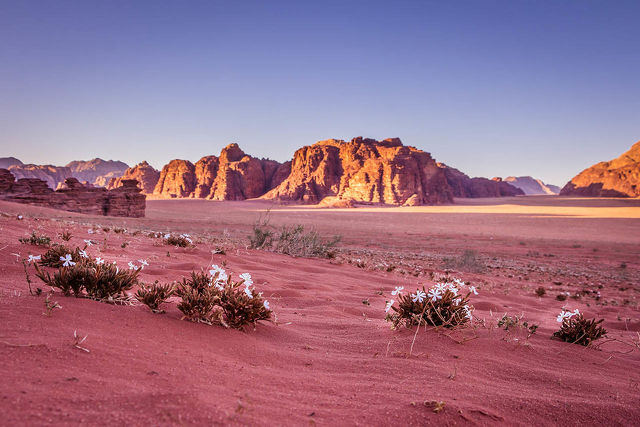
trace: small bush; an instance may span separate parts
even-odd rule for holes
[[[554,337],[566,342],[577,344],[585,346],[589,346],[592,342],[606,335],[607,331],[600,325],[604,320],[586,319],[577,309],[573,312],[569,312],[565,311],[561,312],[557,319],[561,324],[560,329],[553,334]]]
[[[537,331],[538,325],[536,324],[531,324],[527,321],[523,321],[522,316],[510,316],[506,314],[497,322],[498,327],[502,328],[506,331],[519,328],[527,330],[529,336],[533,334]]]
[[[464,253],[456,257],[446,258],[443,259],[443,267],[447,270],[456,270],[474,272],[480,272],[484,271],[486,267],[483,261],[478,256],[477,252],[473,250],[465,250]]]
[[[221,268],[214,266],[211,277],[203,272],[198,273],[192,272],[190,278],[185,278],[178,286],[176,293],[182,300],[178,305],[178,309],[183,312],[185,318],[192,321],[210,324],[219,324],[229,328],[242,329],[245,325],[254,324],[260,320],[270,320],[271,312],[266,301],[262,299],[261,294],[254,294],[251,288],[253,282],[248,274],[243,275],[242,281],[238,282],[233,281]]]
[[[64,241],[69,242],[72,237],[72,235],[70,231],[66,230],[61,233],[60,234],[61,239]]]
[[[49,236],[36,234],[33,230],[31,236],[24,238],[20,238],[19,241],[24,244],[29,244],[39,246],[49,247],[51,243],[51,239]]]
[[[136,299],[150,308],[153,313],[162,313],[165,312],[158,307],[174,294],[175,290],[175,285],[172,283],[161,285],[156,283],[152,286],[148,286],[142,285],[135,295]]]
[[[335,236],[329,240],[322,239],[318,232],[314,230],[306,232],[303,225],[298,224],[291,226],[283,226],[275,239],[275,251],[280,253],[298,257],[310,257],[333,258],[335,255],[334,247],[341,241],[341,236]]]
[[[535,290],[535,292],[538,297],[542,297],[546,294],[546,290],[542,285]]]
[[[88,258],[83,258],[80,254],[81,249],[77,247],[73,250],[64,245],[55,244],[41,256],[40,265],[49,267],[58,268],[63,267],[63,262],[60,257],[64,257],[68,254],[70,254],[74,263],[85,263],[93,264],[92,260]]]
[[[73,293],[77,297],[86,296],[93,299],[108,302],[116,302],[128,299],[125,292],[133,287],[137,282],[138,270],[120,270],[113,264],[96,265],[91,259],[90,262],[79,262],[71,266],[61,267],[52,274],[42,271],[36,264],[36,275],[47,285],[61,290],[66,297]]]
[[[188,247],[193,246],[193,242],[189,235],[182,234],[178,236],[171,235],[165,236],[165,240],[166,244],[171,245],[178,247]]]
[[[441,326],[449,328],[463,325],[469,322],[472,318],[471,312],[473,308],[468,305],[471,292],[475,292],[475,288],[470,287],[470,291],[463,297],[454,283],[440,283],[426,290],[423,286],[422,290],[417,289],[415,294],[401,294],[399,290],[394,291],[398,295],[398,306],[393,305],[393,299],[387,306],[387,311],[392,309],[393,313],[387,315],[386,320],[391,322],[394,328],[403,325],[410,329],[413,325],[422,326],[420,325]]]

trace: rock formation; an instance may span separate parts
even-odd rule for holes
[[[128,168],[127,164],[123,162],[110,160],[106,161],[99,158],[86,161],[73,161],[65,166],[70,169],[73,177],[77,178],[80,181],[85,181],[98,186],[106,186],[111,178],[116,178],[122,176]]]
[[[237,144],[230,144],[221,151],[219,158],[212,155],[201,158],[195,165],[185,160],[174,160],[164,167],[153,194],[174,197],[188,197],[203,198],[215,200],[241,200],[260,197],[267,191],[284,180],[289,173],[289,165],[266,159],[258,159],[245,154]]]
[[[23,162],[18,159],[14,157],[2,157],[4,158],[0,158],[0,168],[4,169],[8,169],[10,166],[19,165],[17,166],[23,165]]]
[[[560,192],[560,188],[557,186],[545,183],[539,179],[536,179],[530,176],[518,176],[520,177],[511,176],[504,179],[504,181],[522,190],[525,195],[556,195]]]
[[[15,202],[42,206],[69,211],[97,215],[133,217],[145,217],[146,196],[140,194],[141,190],[137,186],[137,180],[122,180],[122,187],[112,190],[85,185],[72,177],[65,180],[65,185],[60,190],[54,191],[49,187],[45,181],[34,178],[21,178],[16,181],[14,176],[8,169],[0,169],[0,199]]]
[[[429,154],[413,147],[405,146],[396,138],[379,141],[358,137],[349,142],[332,139],[315,143],[297,150],[291,164],[291,173],[283,182],[262,197],[286,201],[300,201],[306,203],[318,203],[327,197],[364,202],[394,204],[426,204],[447,203],[452,201],[453,194],[447,184],[444,171]]]
[[[559,195],[572,195],[592,197],[640,197],[640,141],[632,146],[629,150],[614,160],[598,163],[586,169],[573,178],[570,182],[565,185]]]
[[[157,184],[160,177],[160,172],[154,168],[145,161],[143,161],[137,165],[126,170],[122,177],[115,178],[111,178],[106,186],[109,189],[114,189],[121,186],[123,180],[136,180],[143,194],[152,194]]]

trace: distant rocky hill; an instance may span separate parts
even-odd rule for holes
[[[19,165],[23,165],[23,162],[18,159],[14,157],[2,157],[4,158],[0,158],[0,168],[4,169],[8,169],[10,166]]]
[[[80,181],[84,181],[99,186],[106,186],[110,179],[122,176],[128,168],[127,164],[123,162],[110,160],[106,161],[99,158],[86,161],[73,161],[66,165],[71,171],[73,176]]]
[[[129,180],[133,179],[137,180],[141,189],[143,194],[152,194],[160,177],[160,172],[154,168],[145,161],[144,161],[135,166],[127,169],[121,177],[110,179],[107,185],[107,189],[113,189],[121,186],[123,180]]]
[[[105,186],[111,178],[122,176],[128,167],[125,163],[118,161],[106,161],[98,158],[87,161],[73,161],[64,166],[24,164],[17,159],[11,158],[2,158],[1,160],[13,161],[13,164],[6,167],[17,179],[26,178],[33,178],[45,181],[51,189],[56,189],[61,187],[67,178],[73,177],[82,182],[86,182],[96,186]]]
[[[444,171],[446,180],[451,190],[454,197],[467,198],[498,197],[509,197],[513,196],[524,195],[523,191],[498,177],[490,179],[479,177],[472,178],[457,169],[448,166],[442,163],[437,163]]]
[[[595,197],[640,197],[640,141],[632,146],[629,150],[614,160],[598,163],[582,171],[563,187],[559,195],[573,195]]]
[[[557,195],[560,191],[560,187],[550,184],[546,184],[542,181],[529,176],[521,176],[517,177],[513,176],[509,176],[503,180],[522,190],[525,195]]]

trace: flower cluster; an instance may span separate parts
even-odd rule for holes
[[[453,327],[464,324],[472,320],[472,308],[468,303],[471,294],[477,295],[477,289],[473,286],[469,286],[465,296],[460,292],[460,288],[468,286],[459,279],[451,279],[445,282],[440,282],[429,288],[416,289],[415,293],[403,294],[404,287],[398,286],[390,293],[396,298],[399,305],[395,306],[396,300],[392,299],[386,302],[385,311],[387,313],[386,320],[390,321],[396,327],[401,324],[407,327],[424,324],[434,326]]]
[[[561,325],[560,329],[553,334],[554,337],[566,342],[588,346],[594,341],[606,335],[607,331],[600,325],[604,320],[586,319],[577,309],[572,312],[564,310],[558,315],[557,320]]]
[[[557,322],[562,323],[565,319],[569,319],[574,316],[579,315],[580,315],[579,309],[575,309],[573,312],[569,311],[561,311],[561,312],[557,317]]]
[[[175,236],[167,232],[163,237],[166,243],[167,244],[180,247],[186,247],[193,246],[193,241],[189,234],[180,234],[179,236]]]

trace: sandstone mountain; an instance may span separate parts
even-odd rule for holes
[[[144,161],[135,166],[127,169],[121,177],[110,179],[107,185],[107,189],[112,189],[120,187],[122,184],[123,180],[135,180],[138,182],[143,194],[152,194],[160,177],[160,172],[154,168],[145,161]]]
[[[379,141],[358,137],[349,142],[332,139],[315,143],[297,150],[291,164],[291,174],[282,182],[262,198],[309,203],[317,203],[326,197],[336,197],[341,200],[393,204],[431,204],[451,202],[453,194],[446,182],[444,171],[428,153],[409,146],[403,146],[401,141],[396,138]]]
[[[220,157],[206,156],[200,159],[195,165],[187,160],[173,160],[163,168],[153,194],[174,197],[186,197],[203,198],[215,200],[241,200],[259,197],[279,183],[288,175],[289,165],[266,159],[258,159],[245,154],[237,144],[230,144],[221,151]]]
[[[504,181],[522,190],[525,195],[557,195],[560,191],[560,187],[550,184],[546,184],[542,181],[529,176],[518,176],[520,177],[511,176],[504,179]]]
[[[14,157],[2,157],[4,158],[0,158],[0,168],[4,169],[8,169],[10,166],[19,165],[23,165],[23,162],[18,159]]]
[[[72,176],[76,178],[80,181],[84,181],[99,186],[106,186],[110,179],[122,176],[129,166],[125,162],[109,160],[107,161],[99,158],[86,161],[73,161],[66,165],[72,172]]]
[[[570,182],[565,185],[559,195],[575,195],[593,197],[640,197],[640,141],[632,145],[632,148],[614,160],[598,163],[586,169],[573,178]]]

